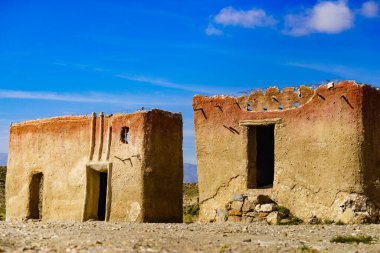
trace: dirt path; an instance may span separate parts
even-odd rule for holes
[[[366,235],[380,238],[380,225],[343,226],[333,225],[270,226],[265,224],[254,224],[248,225],[238,224],[144,224],[110,223],[98,222],[68,223],[22,222],[18,223],[0,222],[0,249],[4,251],[31,252],[39,251],[46,252],[82,252],[86,251],[97,252],[380,252],[380,241],[367,245],[336,244],[330,243],[330,239],[337,235]]]

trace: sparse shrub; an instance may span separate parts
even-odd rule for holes
[[[192,223],[196,221],[198,217],[200,208],[199,205],[200,204],[192,204],[194,205],[184,206],[183,211],[183,222],[187,224]]]
[[[358,235],[356,236],[349,235],[347,236],[337,236],[333,237],[330,241],[332,243],[340,243],[357,244],[361,243],[365,244],[369,244],[372,243],[375,239],[371,236]]]
[[[189,198],[193,197],[197,197],[199,195],[198,186],[196,183],[184,183],[183,186],[183,195],[189,197]]]
[[[199,204],[192,204],[194,205],[185,206],[184,209],[184,214],[188,214],[193,216],[197,216],[199,215],[199,211],[200,209]]]
[[[334,221],[330,219],[326,219],[322,222],[325,224],[333,224],[334,222]]]
[[[290,217],[287,222],[280,222],[279,225],[298,225],[303,223],[304,221],[301,219],[297,217]]]
[[[193,220],[193,216],[188,214],[184,214],[183,217],[183,223],[189,224],[194,222]]]
[[[283,206],[278,206],[277,209],[278,213],[279,213],[285,217],[286,217],[290,214],[290,210],[287,208]]]
[[[5,197],[4,195],[5,191],[4,186],[5,188],[6,174],[7,167],[3,166],[0,166],[0,203],[0,220],[5,220],[6,215],[5,204]]]
[[[302,245],[300,249],[302,252],[314,253],[318,253],[319,251],[310,247],[303,243],[302,244]]]
[[[3,166],[0,166],[0,181],[5,182],[6,176],[7,167]]]
[[[224,244],[220,246],[220,251],[224,251],[228,249],[229,247],[229,245],[225,244]]]
[[[297,217],[292,217],[288,223],[286,224],[289,225],[298,225],[303,223],[303,220]]]
[[[193,183],[185,183],[183,186],[183,193],[184,199],[188,200],[184,202],[183,211],[183,222],[188,224],[191,223],[195,222],[198,218],[200,207],[199,208],[198,197],[198,193],[199,195],[198,189],[198,185]]]

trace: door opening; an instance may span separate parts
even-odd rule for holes
[[[269,125],[267,126],[257,126],[256,138],[257,142],[257,159],[256,163],[257,167],[257,188],[265,188],[273,186],[274,174],[274,125]]]
[[[31,219],[41,219],[42,217],[43,197],[43,183],[44,179],[43,177],[43,173],[37,173],[32,175],[29,191],[29,210],[28,218]]]
[[[104,221],[106,216],[106,209],[107,191],[107,187],[108,173],[100,172],[99,175],[99,188],[98,207],[98,220]]]
[[[96,164],[86,165],[86,196],[84,204],[83,214],[82,219],[83,221],[90,220],[108,221],[109,220],[111,201],[112,198],[111,183],[110,179],[112,175],[112,168],[111,164],[107,163],[100,163]]]
[[[273,187],[274,175],[274,131],[275,127],[274,123],[269,125],[260,125],[248,127],[248,171],[247,184],[248,188],[269,188]]]

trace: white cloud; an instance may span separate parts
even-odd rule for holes
[[[352,9],[348,4],[349,0],[321,0],[311,7],[297,14],[291,14],[285,15],[284,19],[285,23],[283,32],[288,35],[297,36],[302,36],[314,33],[337,34],[350,29],[354,26],[355,16],[362,15],[368,18],[380,17],[380,3],[376,0],[368,0],[362,3],[361,8],[357,9]],[[208,35],[220,35],[224,32],[217,26],[240,26],[246,28],[265,27],[274,26],[277,22],[275,18],[269,15],[262,9],[239,10],[230,6],[220,10],[216,16],[213,16],[204,32]]]
[[[361,14],[366,17],[371,18],[377,17],[379,14],[379,5],[377,2],[373,1],[368,1],[364,3],[363,3],[362,7],[360,11]]]
[[[205,28],[205,33],[208,35],[222,35],[223,33],[224,32],[214,27],[215,26],[211,24],[210,23],[206,29]]]
[[[231,26],[238,26],[246,28],[264,27],[273,26],[278,22],[272,17],[268,15],[265,11],[261,9],[257,9],[253,8],[248,10],[238,10],[230,6],[222,9],[220,11],[217,15],[213,17],[204,32],[208,35],[219,35],[223,34],[223,31],[214,26],[216,25]]]
[[[237,10],[232,7],[226,7],[221,10],[214,18],[213,20],[216,24],[220,24],[226,26],[241,26],[245,28],[250,28],[268,26],[272,26],[276,24],[275,18],[268,16],[264,10],[260,9],[241,10]]]
[[[297,36],[301,36],[306,35],[312,33],[319,33],[336,34],[344,31],[350,29],[353,25],[355,16],[352,10],[348,6],[346,1],[342,0],[338,1],[325,1],[317,3],[312,9],[307,9],[304,13],[296,15],[289,15],[285,16],[285,33],[291,35]]]

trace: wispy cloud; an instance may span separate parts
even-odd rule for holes
[[[342,32],[349,29],[353,26],[355,16],[352,10],[348,6],[346,1],[342,0],[338,1],[326,1],[317,3],[313,8],[307,9],[304,13],[293,15],[285,15],[285,28],[284,33],[295,36],[301,36],[306,35],[312,33],[321,33],[334,34]]]
[[[143,83],[153,85],[159,87],[169,88],[186,91],[198,93],[211,94],[218,94],[226,91],[225,90],[215,87],[205,85],[195,84],[191,84],[177,83],[169,81],[165,79],[159,78],[153,78],[148,76],[134,75],[122,73],[117,73],[116,71],[108,70],[102,67],[96,66],[89,64],[81,64],[57,62],[56,61],[55,65],[72,67],[76,69],[83,70],[87,70],[95,72],[107,72],[113,76],[131,81]],[[100,98],[95,96],[95,98],[91,97],[90,98],[79,96],[78,102],[91,102],[93,99],[102,101],[102,97],[107,94],[101,94]],[[60,100],[65,99],[66,96],[62,96],[61,94],[50,93],[47,97],[51,100]],[[78,97],[70,97],[66,98],[76,100]],[[215,33],[219,33],[215,28],[215,31],[209,31]],[[81,101],[84,100],[89,100],[87,101]],[[96,93],[92,95],[97,95]]]
[[[292,62],[285,65],[291,66],[308,69],[314,70],[335,75],[340,77],[342,79],[346,79],[355,80],[359,82],[362,82],[377,86],[380,86],[380,70],[372,70],[352,67],[346,66],[329,64],[307,63],[302,63]]]
[[[15,99],[43,100],[58,101],[68,102],[85,103],[97,103],[108,104],[131,105],[148,105],[152,106],[159,105],[184,105],[186,104],[182,101],[171,100],[166,97],[162,97],[161,99],[156,99],[156,100],[142,96],[136,96],[129,94],[121,94],[117,95],[101,93],[97,93],[93,92],[85,94],[66,93],[46,92],[22,91],[16,90],[0,90],[0,98]]]
[[[277,22],[273,17],[269,15],[262,9],[256,9],[254,8],[246,10],[238,10],[230,6],[220,10],[218,14],[212,18],[205,31],[207,35],[221,35],[223,32],[219,29],[215,27],[215,25],[232,26],[238,26],[246,28],[264,27],[269,26],[274,26]]]
[[[183,84],[171,82],[163,79],[154,78],[143,76],[136,76],[124,74],[118,74],[117,77],[125,79],[142,83],[146,83],[157,86],[167,88],[171,88],[186,91],[195,92],[195,93],[199,92],[209,94],[215,94],[220,93],[221,90],[217,88],[203,85],[189,84]]]
[[[53,62],[54,65],[65,67],[69,67],[74,68],[80,70],[87,70],[97,72],[103,72],[107,71],[107,70],[101,67],[94,65],[90,64],[76,63],[63,62],[59,61],[57,62]]]
[[[207,28],[206,27],[205,32],[206,34],[211,36],[212,35],[222,35],[223,33],[223,31],[219,29],[215,28],[216,27],[212,24],[209,24]]]
[[[374,18],[379,16],[379,3],[374,1],[368,1],[364,3],[363,3],[362,7],[360,11],[361,14],[366,17],[370,18]]]

